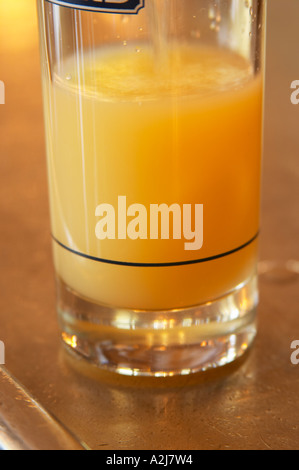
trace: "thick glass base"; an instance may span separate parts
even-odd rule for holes
[[[184,309],[159,311],[125,310],[97,304],[81,297],[64,284],[61,280],[57,278],[58,296],[58,310],[63,342],[69,348],[90,362],[104,369],[127,375],[154,376],[168,376],[189,374],[228,364],[244,354],[253,342],[256,335],[256,311],[258,300],[257,277],[254,277],[223,297],[202,305]]]

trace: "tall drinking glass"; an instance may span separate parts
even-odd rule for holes
[[[167,376],[190,373],[226,364],[241,356],[253,342],[256,334],[256,311],[258,302],[257,271],[262,140],[264,0],[38,0],[48,171],[54,261],[57,279],[57,306],[63,342],[67,347],[99,367],[129,375]]]

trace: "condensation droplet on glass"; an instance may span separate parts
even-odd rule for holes
[[[209,7],[208,14],[208,18],[211,20],[215,19],[215,12],[213,7]]]
[[[217,29],[216,28],[216,21],[214,20],[212,21],[211,21],[210,25],[210,29],[213,30]]]
[[[65,77],[66,80],[69,81],[72,79],[72,75],[71,74],[67,74]]]
[[[197,39],[199,39],[201,36],[201,34],[199,30],[192,30],[191,33],[191,37]]]

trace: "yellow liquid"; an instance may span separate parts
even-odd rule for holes
[[[52,86],[45,89],[47,138],[52,230],[55,238],[71,250],[97,258],[127,263],[173,263],[217,257],[209,262],[160,267],[110,264],[78,256],[53,241],[55,266],[59,277],[82,297],[100,303],[121,308],[142,309],[169,309],[193,306],[221,297],[252,276],[255,270],[257,257],[257,240],[228,256],[216,257],[244,245],[256,235],[259,229],[259,210],[262,114],[262,78],[254,77],[249,62],[228,50],[187,46],[173,46],[164,67],[156,66],[150,49],[112,48],[99,52],[86,51],[84,64],[73,57],[68,59],[54,76]],[[117,210],[118,196],[127,196],[127,206],[137,203],[149,208],[151,204],[204,204],[203,245],[199,251],[187,251],[183,248],[186,240],[118,239],[97,240],[95,229],[98,219],[95,215],[96,206],[103,203],[110,204]]]

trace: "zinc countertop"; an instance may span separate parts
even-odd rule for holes
[[[246,356],[232,365],[210,372],[169,379],[147,379],[124,377],[98,371],[67,355],[61,347],[55,307],[55,290],[51,248],[41,85],[35,0],[0,2],[0,80],[5,83],[6,104],[0,106],[0,338],[5,344],[5,368],[0,368],[0,447],[8,449],[69,449],[120,450],[299,449],[299,366],[291,362],[291,343],[299,339],[299,166],[298,162],[299,142],[298,125],[299,107],[291,104],[291,83],[299,77],[297,18],[299,14],[298,0],[272,0],[268,1],[267,65],[261,235],[260,240],[260,284],[259,331],[255,345]]]

